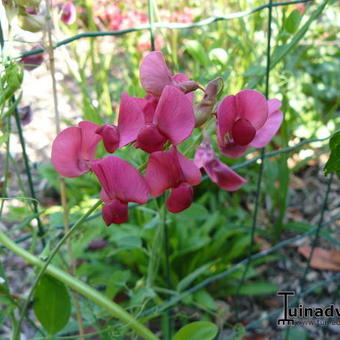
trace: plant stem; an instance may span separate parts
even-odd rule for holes
[[[48,41],[48,50],[50,69],[50,73],[52,84],[52,88],[54,108],[55,121],[56,129],[56,134],[59,134],[61,129],[60,126],[60,118],[58,102],[57,88],[57,84],[55,74],[55,66],[53,44],[51,27],[53,23],[52,20],[50,8],[50,4],[49,0],[45,0],[46,10],[46,21]],[[69,218],[67,202],[66,185],[63,177],[59,176],[60,188],[61,201],[63,210],[63,221],[65,233],[66,235],[69,231]],[[81,339],[84,340],[84,328],[81,313],[80,303],[77,295],[75,293],[73,297],[76,313],[76,318],[78,323],[80,336]],[[69,239],[66,242],[67,254],[70,265],[69,266],[69,270],[72,275],[75,275],[76,270],[75,263],[73,255],[72,246]]]
[[[14,114],[20,142],[22,150],[25,167],[27,177],[30,190],[31,197],[33,198],[33,209],[37,216],[36,218],[38,226],[38,234],[41,239],[42,245],[44,248],[45,246],[45,241],[43,237],[45,233],[44,228],[41,221],[39,216],[38,205],[35,192],[30,166],[26,149],[25,139],[24,138],[20,120],[18,111],[17,107],[15,107]],[[12,100],[12,102],[15,102],[15,98],[13,95]]]
[[[247,274],[250,267],[251,261],[251,256],[253,249],[255,245],[255,237],[257,225],[257,219],[260,202],[261,190],[262,179],[264,170],[265,152],[265,146],[261,150],[260,159],[261,161],[258,176],[256,193],[255,202],[255,206],[253,214],[251,232],[250,239],[250,245],[248,249],[247,261],[239,284],[237,288],[234,301],[234,306],[236,311],[237,319],[239,316],[239,306],[237,303],[243,285],[246,279]],[[267,38],[266,69],[265,94],[267,100],[268,100],[269,90],[270,64],[271,66],[271,38],[272,30],[271,26],[272,22],[272,5],[273,1],[270,0],[268,6],[268,31]]]
[[[101,201],[99,200],[80,218],[78,220],[75,224],[63,237],[57,244],[51,253],[44,265],[39,272],[32,286],[24,305],[21,312],[19,321],[18,326],[14,331],[12,339],[16,340],[20,338],[19,335],[20,329],[28,307],[30,301],[34,293],[40,279],[43,275],[54,257],[57,253],[66,240],[68,240],[89,215],[94,211],[101,205]]]
[[[41,269],[40,270],[37,279],[45,272],[74,290],[83,295],[90,300],[107,311],[111,315],[124,322],[140,336],[147,340],[159,340],[159,338],[143,325],[133,318],[133,317],[117,304],[107,298],[96,290],[64,271],[50,264],[53,257],[56,254],[60,247],[64,242],[66,238],[70,237],[81,224],[89,214],[90,214],[102,203],[99,200],[94,206],[90,208],[88,212],[82,216],[70,231],[69,234],[65,235],[51,254],[48,260],[45,262],[40,259],[19,246],[11,240],[0,230],[0,242],[7,248],[31,264]]]

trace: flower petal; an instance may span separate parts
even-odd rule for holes
[[[81,148],[80,153],[82,158],[87,161],[94,159],[95,154],[97,145],[102,138],[97,133],[96,135],[96,131],[99,127],[99,126],[91,122],[87,121],[83,121],[78,124],[81,132]]]
[[[116,199],[114,199],[104,204],[103,208],[102,209],[102,215],[106,225],[109,226],[114,223],[115,224],[119,224],[124,223],[128,221],[128,204],[120,201]]]
[[[171,142],[175,145],[179,144],[191,135],[195,125],[195,118],[192,105],[184,93],[173,86],[166,86],[163,91],[157,106],[154,119],[155,123],[163,134],[168,137]]]
[[[240,176],[225,164],[217,159],[209,161],[203,166],[211,180],[214,182],[222,189],[229,191],[234,191],[239,189],[243,185],[248,181]]]
[[[105,124],[97,129],[96,132],[98,134],[102,137],[105,148],[107,152],[112,153],[119,147],[120,135],[118,128],[114,125],[109,124]]]
[[[236,98],[237,110],[239,114],[239,118],[243,118],[248,120],[256,130],[263,126],[266,121],[268,117],[268,112],[267,101],[264,95],[257,91],[248,89],[240,92],[235,96]]]
[[[176,150],[179,163],[186,182],[190,184],[191,185],[196,185],[200,183],[201,181],[201,174],[199,169],[192,160],[189,159],[184,156]]]
[[[89,170],[85,163],[82,160],[80,156],[81,143],[82,139],[81,134],[81,129],[78,127],[69,127],[62,131],[55,139],[52,145],[52,149],[51,158],[54,167],[59,174],[65,177],[76,177],[81,175],[85,173]]]
[[[246,119],[241,118],[234,123],[232,130],[232,137],[235,142],[235,144],[242,146],[244,145],[248,145],[254,138],[256,134],[256,130],[248,120]]]
[[[140,69],[140,77],[142,85],[146,92],[150,93],[156,96],[160,96],[165,86],[172,84],[171,74],[166,64],[162,53],[158,51],[154,51],[145,56],[141,64]]]
[[[134,202],[142,204],[147,202],[148,198],[149,189],[145,180],[138,171],[128,162],[115,156],[108,156],[91,162],[91,166],[107,195],[111,200],[116,198],[125,203],[130,202]]]
[[[233,126],[235,120],[238,114],[236,104],[235,96],[231,95],[224,98],[218,106],[217,111],[217,137],[219,145],[222,146],[225,144],[225,136],[230,133]]]
[[[126,93],[123,93],[121,97],[120,108],[118,123],[118,127],[120,135],[120,139],[119,146],[121,147],[126,145],[131,142],[135,141],[140,130],[144,125],[144,114],[140,104],[141,102],[130,96]]]
[[[192,203],[193,199],[193,190],[191,186],[185,183],[183,184],[182,184],[178,187],[172,190],[166,202],[166,206],[169,211],[173,213],[178,213],[188,208],[189,208]]]
[[[250,144],[252,146],[256,148],[261,148],[268,144],[272,139],[275,135],[279,129],[283,120],[283,114],[279,109],[281,106],[281,102],[275,99],[273,99],[268,101],[269,117],[264,126],[258,130],[254,139]]]
[[[111,200],[109,196],[104,189],[103,187],[100,192],[100,198],[103,202],[107,202],[111,201]]]
[[[216,158],[215,157],[214,151],[213,151],[209,142],[204,142],[206,143],[201,144],[196,151],[194,158],[194,162],[197,167],[199,168],[203,168],[206,163]]]
[[[136,148],[139,148],[146,152],[150,153],[163,150],[164,145],[167,140],[167,138],[162,134],[161,133],[155,125],[151,124],[147,125],[144,126],[146,127],[143,127],[138,135],[136,142]]]
[[[176,154],[176,150],[172,149],[173,150],[155,152],[150,155],[145,175],[145,178],[150,188],[151,195],[156,197],[162,194],[166,190],[172,187],[175,187],[180,184],[183,179],[183,174]]]
[[[61,13],[61,21],[69,25],[74,23],[76,19],[76,8],[72,1],[66,3],[62,6]]]
[[[235,143],[226,143],[225,145],[221,146],[220,147],[221,152],[226,155],[232,158],[237,158],[243,155],[247,150],[249,145],[242,146],[234,144]]]
[[[268,109],[268,114],[270,115],[276,111],[277,111],[281,108],[282,104],[283,103],[279,100],[277,99],[270,99],[267,101]]]

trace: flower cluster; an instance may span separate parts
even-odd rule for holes
[[[212,117],[216,117],[217,133],[217,142],[222,153],[233,158],[239,157],[246,152],[249,147],[261,148],[270,142],[282,123],[281,102],[275,99],[268,100],[259,92],[247,89],[235,95],[229,95],[217,103],[221,79],[212,80],[204,90],[197,82],[190,80],[183,74],[171,74],[160,51],[150,52],[143,60],[140,69],[140,81],[147,95],[143,98],[135,98],[124,92],[121,97],[117,125],[107,124],[100,126],[88,121],[82,121],[76,126],[66,128],[54,140],[52,148],[52,163],[61,176],[76,177],[90,171],[96,175],[102,187],[100,196],[104,203],[102,214],[106,225],[125,223],[128,219],[128,201],[143,204],[148,201],[149,196],[157,197],[170,190],[165,206],[170,212],[177,213],[189,207],[193,200],[193,187],[201,182],[201,168],[221,188],[228,191],[238,190],[247,181],[218,159],[213,150],[206,131],[202,142],[197,149],[194,160],[189,159],[179,151],[179,145],[191,136],[195,127],[203,128],[204,123]],[[100,159],[95,158],[97,145],[102,141],[107,153],[113,153],[120,148],[131,145],[149,154],[144,175],[130,163],[114,155],[110,155]],[[195,93],[197,89],[205,91],[203,98],[195,105]]]

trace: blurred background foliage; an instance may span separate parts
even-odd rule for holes
[[[105,227],[100,217],[87,221],[71,244],[77,261],[77,276],[103,291],[110,298],[122,304],[137,316],[148,308],[156,305],[214,274],[224,271],[247,256],[248,252],[259,164],[255,163],[238,171],[249,183],[236,193],[224,192],[208,180],[195,189],[195,203],[188,210],[176,215],[161,211],[162,199],[155,199],[145,206],[131,207],[129,223]],[[270,73],[269,97],[282,99],[285,118],[280,131],[267,148],[267,152],[293,146],[306,139],[327,137],[339,128],[340,68],[338,30],[339,10],[331,0],[323,13],[310,27],[299,43],[276,66]],[[265,87],[264,77],[266,63],[268,11],[262,10],[246,16],[191,29],[155,29],[155,48],[162,51],[173,73],[181,72],[205,86],[212,79],[221,76],[225,84],[223,95],[232,94],[251,86],[264,93]],[[139,79],[139,65],[142,58],[151,48],[149,30],[119,36],[82,39],[62,48],[64,80],[61,84],[63,95],[68,96],[78,120],[90,120],[97,123],[115,123],[121,91],[136,96],[144,96]],[[258,229],[258,234],[272,246],[280,240],[286,231],[301,232],[301,225],[293,226],[286,213],[291,197],[291,178],[305,167],[310,160],[319,158],[328,151],[327,141],[309,144],[293,153],[280,154],[266,161],[264,173]],[[75,0],[78,17],[76,22],[70,26],[59,23],[55,33],[58,40],[81,32],[94,31],[120,30],[148,23],[147,1]],[[177,310],[177,324],[183,324],[194,319],[208,319],[217,322],[232,313],[226,303],[236,291],[243,272],[241,268],[232,274],[186,297]],[[209,1],[187,0],[171,1],[153,0],[153,14],[156,22],[197,22],[208,17],[243,11],[263,5],[263,1]],[[307,4],[273,7],[272,60],[295,37],[322,1],[313,1]],[[50,244],[58,238],[63,220],[59,199],[57,174],[50,164],[39,164],[39,176],[48,180],[49,186],[46,192],[51,198],[49,205],[42,207],[41,217],[47,228],[46,238]],[[93,175],[87,174],[79,178],[66,180],[71,222],[77,219],[94,201],[100,188]],[[267,278],[263,271],[282,256],[275,254],[253,261],[240,294],[250,296],[274,293],[279,288]],[[5,219],[11,223],[25,222],[16,227],[24,235],[32,233],[32,213],[28,205],[10,207]],[[88,302],[81,300],[84,322],[97,330],[117,324]],[[138,167],[146,161],[139,151],[130,146],[116,153]],[[166,282],[166,258],[161,240],[164,222],[167,226],[169,244],[170,282]],[[251,150],[246,156],[236,160],[222,158],[228,165],[233,166],[258,156],[258,151]],[[183,150],[200,139],[198,133],[183,145]],[[55,262],[61,267],[65,267],[65,256],[61,252]],[[71,321],[63,333],[76,330],[76,321]],[[33,234],[32,251],[37,247],[37,236]],[[214,139],[214,123],[209,125],[210,133]],[[62,117],[67,124],[75,124],[68,117]],[[100,339],[112,339],[109,332]],[[195,149],[191,148],[188,156],[193,157]],[[101,149],[97,156],[105,155],[105,150]],[[128,331],[121,326],[121,335]],[[254,251],[261,249],[257,242]]]

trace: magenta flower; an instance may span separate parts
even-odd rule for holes
[[[57,172],[64,177],[76,177],[82,175],[90,170],[90,163],[94,158],[97,145],[101,139],[99,135],[95,133],[99,126],[91,122],[83,121],[78,124],[78,127],[69,127],[62,131],[55,139],[52,145],[52,152],[51,156],[52,162]]]
[[[60,20],[66,24],[68,24],[69,25],[74,23],[76,19],[76,8],[74,4],[71,1],[64,4],[61,9],[61,15]]]
[[[276,99],[268,100],[260,93],[254,90],[243,90],[237,94],[225,97],[219,105],[217,111],[217,136],[219,145],[222,152],[232,158],[236,158],[245,153],[249,146],[260,148],[269,143],[278,130],[282,122],[283,117],[282,113],[279,109],[281,105],[280,101]]]
[[[197,149],[194,160],[195,165],[199,168],[203,168],[212,181],[218,185],[222,189],[228,191],[236,191],[248,181],[240,176],[229,167],[218,159],[212,149],[209,141],[206,141]]]
[[[42,64],[44,60],[44,55],[43,53],[39,53],[37,54],[26,56],[21,58],[20,61],[24,65],[24,69],[29,71],[33,70]],[[42,47],[41,45],[37,45],[33,46],[32,50],[38,49]]]
[[[136,141],[136,147],[141,149],[149,153],[162,150],[166,142],[170,141],[174,146],[179,144],[191,135],[195,125],[195,119],[192,105],[184,93],[178,89],[172,86],[166,86],[163,91],[155,110],[154,114],[149,114],[149,116],[145,116],[145,124],[138,134]]]
[[[158,97],[160,96],[165,86],[172,85],[179,88],[185,93],[187,93],[195,90],[198,88],[198,84],[194,81],[190,81],[184,74],[180,74],[172,75],[171,74],[166,64],[162,53],[158,51],[154,51],[145,56],[141,64],[140,69],[140,77],[142,85],[146,92],[155,96]]]
[[[134,97],[129,96],[127,93],[123,93],[121,97],[120,108],[118,122],[117,126],[109,124],[105,124],[97,129],[96,133],[100,135],[103,139],[104,144],[105,148],[108,152],[113,153],[117,148],[122,147],[130,143],[135,141],[139,132],[144,125],[144,115],[142,111],[140,106]]]
[[[170,212],[177,213],[187,209],[191,204],[193,200],[193,191],[192,186],[200,183],[201,179],[201,175],[199,170],[196,166],[193,161],[186,158],[173,147],[171,150],[155,152],[150,155],[146,171],[145,177],[150,189],[151,195],[156,197],[161,195],[165,190],[172,189],[171,193],[167,199],[166,204],[167,208]]]
[[[102,186],[101,198],[105,203],[102,210],[103,219],[107,225],[125,223],[128,219],[128,202],[135,202],[141,204],[145,204],[148,200],[149,189],[145,180],[138,171],[128,162],[115,156],[108,156],[104,158],[96,160],[91,162],[91,167],[99,180]]]

